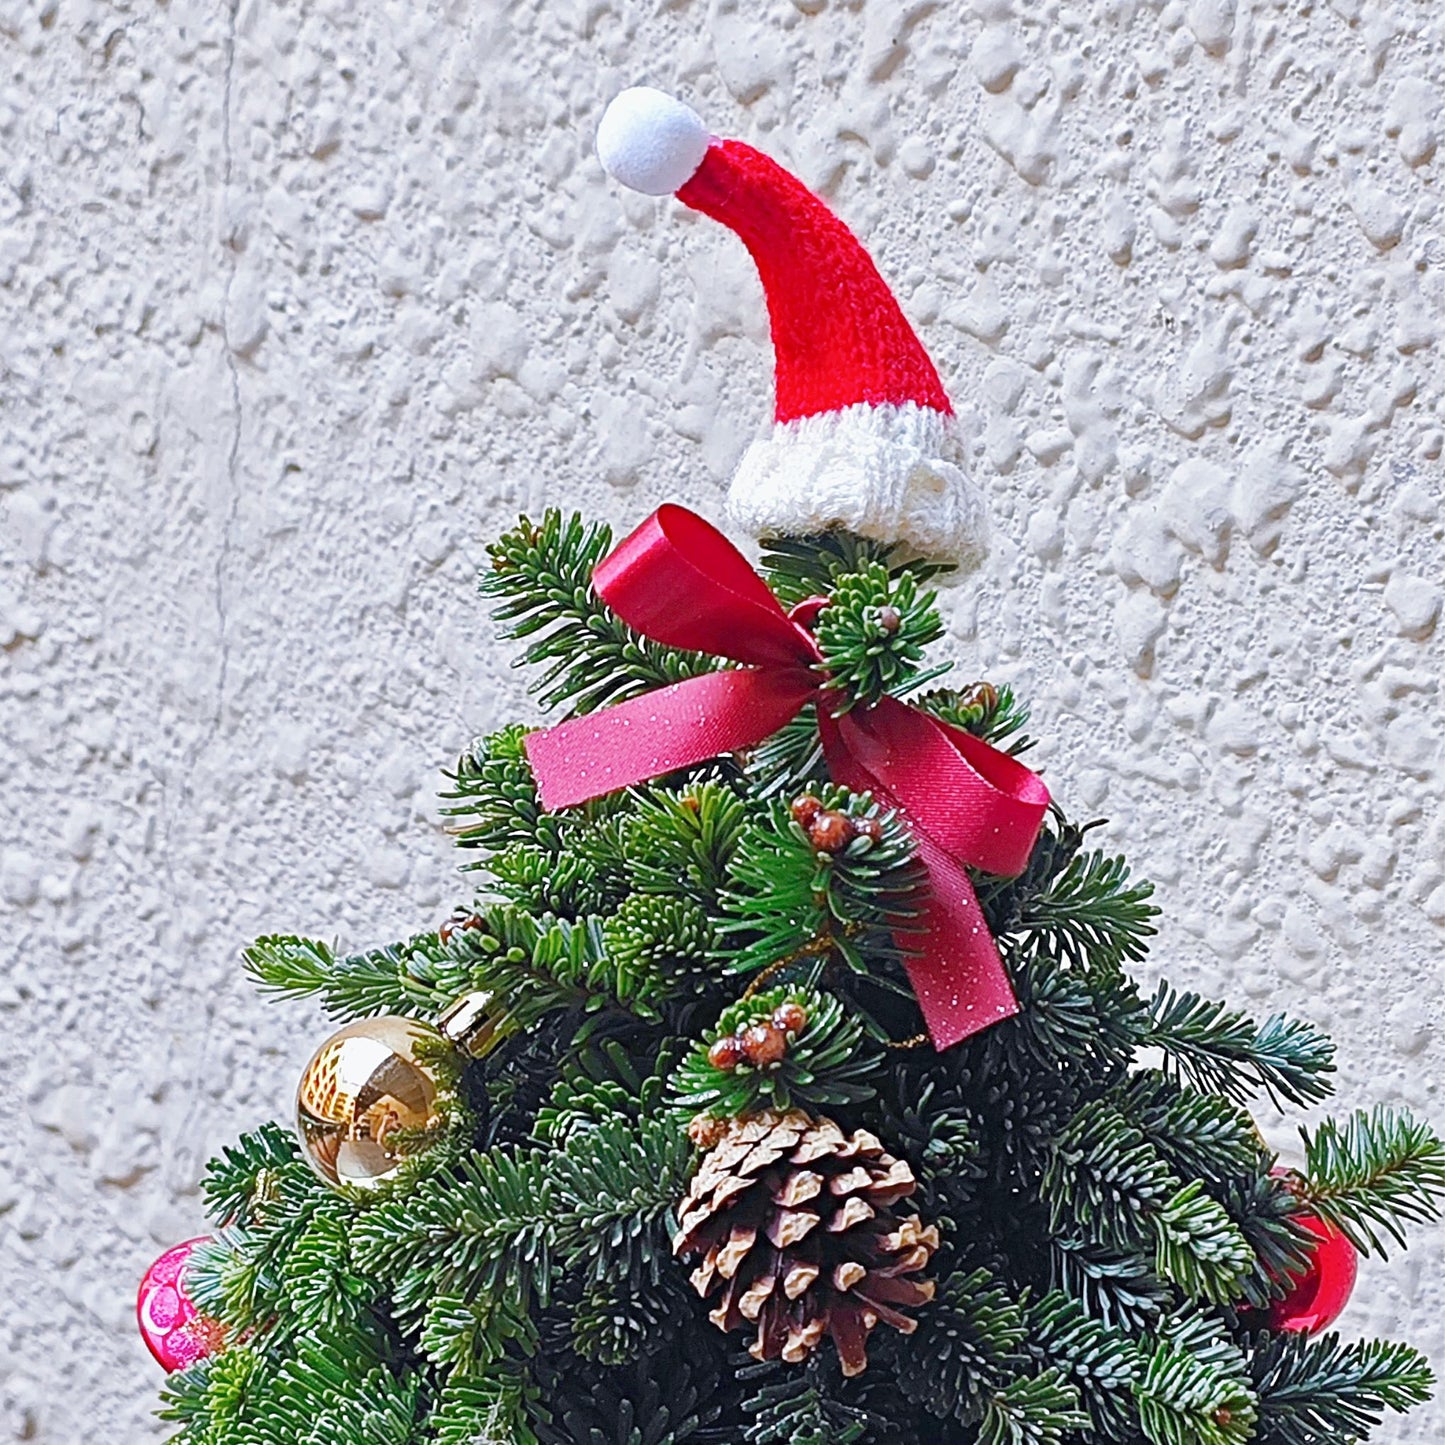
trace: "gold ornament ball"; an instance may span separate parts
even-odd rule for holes
[[[336,1032],[320,1046],[303,1072],[297,1094],[297,1131],[304,1155],[314,1171],[331,1186],[343,1184],[366,1190],[378,1188],[396,1175],[405,1161],[440,1133],[443,1117],[437,1105],[438,1085],[432,1066],[418,1057],[419,1047],[440,1045],[443,1035],[417,1020],[396,1016],[384,1016],[358,1021]]]

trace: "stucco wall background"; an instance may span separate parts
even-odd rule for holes
[[[1075,814],[1102,814],[1166,909],[1155,959],[1183,984],[1311,1017],[1338,1036],[1341,1105],[1403,1099],[1445,1123],[1445,762],[1442,758],[1445,226],[1440,204],[1445,19],[1424,0],[1044,0],[529,0],[272,0],[0,1],[0,906],[4,911],[0,1159],[0,1438],[148,1440],[157,1374],[132,1327],[134,1281],[161,1248],[203,1227],[195,1184],[204,1157],[242,1128],[288,1110],[296,1073],[323,1027],[306,1007],[265,1004],[240,976],[236,951],[254,932],[292,928],[364,946],[436,920],[458,891],[434,812],[438,772],[472,733],[533,712],[471,589],[484,542],[523,508],[576,504],[626,526],[670,496],[717,514],[728,470],[768,409],[768,349],[761,295],[739,244],[719,227],[607,184],[589,148],[605,100],[634,80],[662,85],[799,170],[864,236],[938,363],[969,428],[997,533],[986,574],[951,595],[951,644],[966,673],[1012,681],[1033,698],[1050,782]],[[1366,1266],[1348,1327],[1414,1338],[1445,1368],[1445,1229],[1429,1229],[1401,1261]],[[1445,1403],[1378,1437],[1422,1442],[1445,1436]]]

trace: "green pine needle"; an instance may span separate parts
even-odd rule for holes
[[[908,556],[902,544],[885,544],[842,529],[801,537],[774,537],[763,539],[761,571],[783,606],[790,608],[807,599],[829,595],[838,579],[876,565],[885,567],[891,577],[911,576],[920,585],[953,570],[951,566],[924,562]]]
[[[1050,1239],[1049,1286],[1078,1300],[1091,1317],[1108,1326],[1138,1334],[1152,1328],[1173,1297],[1171,1291],[1154,1272],[1152,1259],[1135,1250],[1117,1250],[1075,1237],[1062,1237]]]
[[[1028,1307],[1028,1351],[1043,1365],[1053,1367],[1077,1389],[1080,1402],[1090,1413],[1097,1433],[1104,1439],[1128,1434],[1134,1424],[1133,1389],[1141,1368],[1140,1349],[1128,1335],[1090,1316],[1082,1302],[1058,1291],[1051,1291]]]
[[[452,1171],[433,1174],[419,1181],[409,1192],[385,1200],[358,1219],[351,1240],[358,1267],[400,1280],[394,1296],[397,1310],[421,1318],[435,1296],[449,1294],[465,1298],[493,1292],[521,1301],[533,1295],[544,1307],[550,1297],[556,1214],[555,1185],[541,1151],[512,1154],[497,1150],[463,1157]]]
[[[481,593],[496,603],[493,615],[503,625],[504,636],[527,642],[521,661],[546,668],[530,689],[546,709],[569,703],[572,712],[580,714],[718,668],[720,658],[668,648],[633,631],[598,598],[592,584],[593,571],[611,549],[611,529],[602,524],[587,524],[577,513],[565,518],[558,509],[548,509],[539,524],[525,519],[489,548],[490,568],[481,579]]]
[[[536,844],[549,853],[558,847],[562,816],[543,813],[523,745],[530,728],[513,725],[475,741],[448,776],[451,786],[442,792],[442,816],[454,820],[448,827],[459,847],[492,854],[512,844]]]
[[[301,1158],[293,1133],[270,1121],[253,1132],[242,1136],[234,1145],[223,1146],[219,1155],[210,1161],[202,1181],[202,1191],[209,1214],[221,1224],[250,1224],[258,1197],[263,1202],[278,1191],[284,1181],[290,1193],[311,1194],[319,1193],[319,1183]]]
[[[1014,757],[1034,747],[1034,741],[1023,732],[1029,720],[1029,710],[1006,683],[997,687],[986,683],[977,683],[963,690],[944,688],[927,690],[913,698],[914,705],[942,721],[963,730]]]
[[[1387,1409],[1401,1413],[1429,1400],[1435,1380],[1425,1356],[1408,1345],[1379,1340],[1344,1344],[1335,1333],[1312,1338],[1295,1331],[1262,1337],[1253,1359],[1254,1382],[1259,1398],[1260,1440],[1270,1445],[1351,1445],[1366,1438]]]
[[[1276,1014],[1258,1026],[1242,1014],[1190,992],[1179,992],[1161,981],[1150,1006],[1151,1020],[1142,1031],[1140,1042],[1163,1050],[1168,1071],[1202,1090],[1218,1093],[1237,1102],[1245,1102],[1261,1088],[1282,1108],[1282,1101],[1302,1106],[1317,1103],[1333,1090],[1329,1076],[1335,1071],[1332,1041],[1311,1025]]]
[[[1160,910],[1150,902],[1154,886],[1147,881],[1132,883],[1125,859],[1096,852],[1076,855],[1040,892],[1025,896],[1012,930],[1024,947],[1079,970],[1113,970],[1142,959],[1155,929],[1152,922]]]
[[[435,933],[416,935],[405,943],[340,957],[325,942],[288,935],[262,936],[242,952],[246,969],[267,993],[290,998],[318,996],[325,1011],[333,1018],[347,1021],[382,1013],[426,1014],[435,1012],[450,999],[439,996],[430,979],[444,970],[448,952]]]
[[[994,1399],[1004,1395],[1025,1366],[1028,1323],[1023,1307],[986,1268],[956,1273],[941,1283],[934,1301],[921,1314],[918,1329],[900,1358],[898,1384],[906,1396],[938,1418],[953,1417],[966,1424],[984,1419]],[[996,1428],[1002,1428],[1010,1413],[1005,1409]]]
[[[453,1372],[442,1387],[435,1408],[428,1421],[436,1445],[540,1445],[531,1425],[530,1408],[538,1402],[538,1388],[517,1361],[502,1358],[484,1371]]]
[[[676,791],[657,788],[636,795],[636,812],[625,822],[624,845],[626,865],[633,887],[646,894],[686,897],[704,909],[716,910],[740,836],[748,819],[748,802],[733,788],[718,780],[701,780]]]
[[[1016,1379],[990,1398],[978,1428],[977,1445],[1060,1445],[1071,1432],[1092,1429],[1092,1418],[1081,1409],[1079,1391],[1056,1370],[1047,1370],[1037,1376]]]
[[[576,1131],[595,1127],[617,1119],[645,1119],[658,1114],[666,1095],[668,1079],[680,1045],[672,1042],[660,1049],[649,1074],[645,1077],[621,1040],[603,1039],[575,1050],[562,1064],[548,1101],[538,1110],[533,1134],[540,1143],[564,1145]]]
[[[868,1423],[864,1412],[827,1397],[815,1369],[787,1370],[779,1379],[776,1365],[748,1366],[738,1373],[744,1383],[759,1376],[769,1380],[743,1401],[743,1409],[751,1416],[742,1436],[747,1445],[849,1445],[863,1436]]]
[[[728,972],[756,972],[825,938],[833,952],[857,972],[867,972],[869,954],[886,958],[899,954],[892,932],[914,923],[922,908],[925,879],[908,826],[869,798],[832,785],[813,790],[825,809],[843,812],[852,820],[870,820],[882,830],[878,839],[858,835],[837,853],[818,849],[782,799],[775,800],[742,830],[732,857],[723,905],[732,916],[717,929],[725,940],[739,939],[740,945],[729,944]]]
[[[1445,1205],[1445,1145],[1428,1126],[1403,1108],[1378,1104],[1372,1111],[1359,1110],[1344,1120],[1325,1120],[1314,1133],[1301,1128],[1307,1159],[1302,1197],[1316,1213],[1342,1231],[1361,1252],[1388,1255],[1384,1236],[1404,1248],[1404,1225],[1438,1220]]]
[[[1260,1149],[1253,1118],[1242,1108],[1219,1095],[1197,1093],[1183,1087],[1158,1070],[1140,1069],[1113,1095],[1120,1110],[1137,1125],[1177,1175],[1187,1179],[1199,1178],[1221,1187],[1252,1172]]]
[[[920,591],[916,577],[908,571],[892,577],[885,563],[871,562],[834,580],[827,605],[818,616],[816,635],[829,688],[822,704],[836,714],[875,703],[884,696],[904,691],[916,676],[926,647],[942,635],[943,629],[933,592]]]
[[[1156,1243],[1156,1268],[1161,1276],[1174,1282],[1190,1297],[1227,1305],[1239,1297],[1241,1283],[1254,1264],[1254,1255],[1246,1239],[1220,1204],[1205,1193],[1202,1183],[1196,1179],[1179,1190],[1152,1219]]]
[[[553,1236],[557,1253],[568,1271],[596,1283],[626,1281],[634,1288],[646,1283],[656,1285],[673,1266],[670,1239],[675,1223],[673,1207],[683,1196],[696,1159],[683,1122],[671,1114],[653,1120],[635,1121],[620,1119],[574,1133],[549,1168],[554,1206]]]
[[[874,1078],[883,1062],[876,1048],[864,1046],[862,1026],[833,995],[808,988],[781,986],[762,991],[725,1009],[718,1022],[685,1058],[671,1083],[679,1108],[729,1117],[754,1112],[763,1107],[824,1111],[830,1107],[860,1103],[875,1094]],[[808,1020],[796,1034],[789,1033],[787,1051],[777,1063],[757,1068],[745,1061],[727,1071],[709,1061],[709,1048],[719,1039],[740,1036],[753,1024],[766,1024],[784,1004],[801,1007]]]
[[[1161,1210],[1178,1186],[1162,1157],[1137,1128],[1109,1101],[1100,1099],[1083,1106],[1060,1137],[1046,1166],[1040,1190],[1051,1211],[1051,1228],[1065,1234],[1082,1228],[1098,1244],[1125,1250],[1134,1247],[1147,1232],[1147,1219]]]
[[[1170,1321],[1163,1331],[1135,1386],[1141,1428],[1152,1445],[1243,1445],[1254,1438],[1258,1407],[1243,1355],[1226,1339],[1220,1326],[1206,1317],[1194,1316]]]

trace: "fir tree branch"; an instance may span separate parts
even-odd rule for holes
[[[944,627],[935,606],[936,593],[920,590],[915,575],[906,571],[892,577],[885,563],[874,561],[834,578],[827,603],[818,616],[816,634],[829,689],[821,704],[836,713],[875,703],[885,695],[900,693],[917,674],[925,648],[941,636]]]
[[[1253,1438],[1258,1405],[1242,1355],[1226,1338],[1219,1324],[1203,1316],[1188,1316],[1167,1321],[1135,1387],[1143,1432],[1152,1445],[1244,1445]]]
[[[1077,1238],[1062,1237],[1050,1239],[1050,1286],[1078,1300],[1091,1317],[1109,1326],[1138,1334],[1152,1327],[1170,1300],[1170,1291],[1154,1273],[1151,1262],[1141,1252],[1116,1250]]]
[[[358,1266],[398,1280],[394,1297],[399,1312],[421,1317],[437,1295],[468,1297],[496,1293],[521,1300],[533,1295],[544,1308],[552,1288],[556,1206],[554,1182],[548,1171],[546,1156],[537,1151],[511,1155],[497,1149],[461,1158],[453,1171],[439,1172],[419,1181],[411,1191],[386,1200],[359,1218],[351,1237]]]
[[[1115,999],[1112,992],[1042,954],[1021,955],[1005,943],[1004,956],[1020,1007],[1018,1013],[985,1031],[974,1044],[986,1071],[1007,1068],[1018,1079],[1081,1063],[1105,1077],[1127,1065],[1136,1050],[1131,1036],[1119,1026],[1119,1009],[1107,1007]]]
[[[739,1371],[739,1379],[747,1383],[760,1377],[766,1381],[743,1401],[743,1409],[750,1417],[742,1438],[750,1445],[849,1445],[862,1437],[867,1427],[867,1414],[831,1398],[818,1369],[812,1365],[800,1371],[789,1370],[781,1374],[774,1364],[748,1366]]]
[[[687,898],[710,912],[717,911],[738,841],[749,815],[748,802],[734,788],[717,779],[703,779],[678,790],[656,788],[637,795],[635,811],[625,824],[625,862],[632,884],[638,891],[654,896]]]
[[[603,524],[586,524],[578,514],[564,519],[559,509],[547,509],[539,525],[525,519],[488,549],[492,568],[482,576],[481,593],[496,603],[493,616],[503,625],[504,636],[528,642],[521,661],[547,668],[530,687],[547,710],[564,703],[579,714],[718,668],[719,658],[668,648],[633,631],[598,598],[591,582],[595,568],[611,549],[611,530]]]
[[[1150,1005],[1151,1019],[1141,1033],[1140,1042],[1164,1050],[1166,1071],[1201,1089],[1244,1103],[1260,1088],[1273,1100],[1308,1106],[1326,1097],[1333,1088],[1328,1076],[1334,1072],[1334,1047],[1330,1040],[1312,1025],[1277,1014],[1258,1026],[1242,1014],[1190,992],[1179,993],[1162,981]]]
[[[748,763],[748,777],[760,799],[791,798],[811,787],[817,778],[827,776],[827,767],[818,726],[816,703],[808,703],[780,729],[760,744],[754,751]]]
[[[541,1395],[533,1414],[533,1427],[541,1445],[569,1445],[639,1441],[655,1445],[732,1445],[737,1436],[715,1426],[725,1406],[717,1353],[711,1340],[684,1324],[659,1344],[655,1351],[622,1368],[603,1368],[574,1356],[539,1361],[536,1373]]]
[[[1177,1185],[1165,1162],[1139,1131],[1108,1100],[1098,1099],[1083,1106],[1057,1141],[1041,1182],[1041,1195],[1050,1208],[1052,1229],[1067,1233],[1081,1228],[1093,1242],[1126,1251],[1135,1247],[1148,1232],[1148,1219],[1164,1207]]]
[[[629,1364],[647,1353],[691,1311],[691,1300],[684,1294],[688,1286],[674,1273],[664,1274],[655,1285],[645,1280],[610,1279],[603,1283],[592,1282],[584,1287],[571,1315],[570,1330],[572,1348],[583,1358],[609,1367]]]
[[[555,1248],[569,1270],[599,1283],[657,1284],[673,1263],[669,1237],[675,1225],[674,1206],[683,1195],[694,1164],[694,1151],[681,1121],[670,1115],[649,1121],[615,1120],[592,1129],[576,1131],[549,1168],[556,1214],[554,1229]]]
[[[1092,1418],[1083,1411],[1077,1389],[1065,1380],[1059,1371],[1050,1369],[1038,1375],[1016,1379],[990,1398],[978,1428],[978,1445],[1061,1445],[1066,1435],[1078,1430],[1091,1430]]]
[[[1114,970],[1143,958],[1148,950],[1146,940],[1156,933],[1151,921],[1160,912],[1150,901],[1154,886],[1147,881],[1132,883],[1126,860],[1096,852],[1077,855],[1039,891],[1022,895],[1018,916],[1011,929],[1022,946],[1083,971]]]
[[[863,1045],[863,1028],[832,995],[814,990],[785,986],[763,991],[724,1010],[715,1028],[686,1055],[671,1084],[679,1107],[691,1112],[700,1111],[730,1117],[767,1107],[824,1110],[831,1106],[855,1104],[874,1096],[874,1078],[883,1063],[877,1050]],[[779,1061],[758,1068],[744,1061],[731,1069],[719,1068],[708,1059],[711,1045],[721,1039],[741,1036],[753,1023],[770,1021],[777,1009],[787,1006],[800,1007],[807,1020],[795,1035],[790,1033],[787,1050]]]
[[[1301,1128],[1307,1163],[1301,1197],[1322,1217],[1346,1234],[1358,1250],[1387,1257],[1384,1235],[1404,1247],[1404,1225],[1438,1220],[1445,1204],[1445,1145],[1426,1124],[1417,1121],[1406,1108],[1377,1105],[1372,1111],[1357,1111],[1343,1121],[1325,1120],[1314,1133]]]
[[[518,1347],[526,1356],[534,1353],[538,1343],[536,1324],[527,1310],[528,1300],[492,1293],[471,1298],[447,1294],[438,1295],[429,1302],[420,1331],[420,1349],[433,1362],[464,1374],[488,1373],[507,1357],[508,1347]]]
[[[259,1351],[242,1345],[199,1360],[182,1370],[169,1375],[161,1391],[160,1419],[180,1423],[183,1427],[172,1439],[173,1445],[209,1445],[214,1442],[242,1441],[257,1398],[263,1397],[267,1381],[266,1360]]]
[[[448,827],[459,847],[493,853],[514,844],[535,844],[548,853],[558,849],[565,815],[546,813],[541,806],[523,744],[530,729],[516,724],[476,740],[448,775],[451,786],[441,794],[444,804],[442,816],[457,820]]]
[[[1058,1291],[1050,1291],[1028,1307],[1028,1351],[1040,1364],[1057,1369],[1075,1388],[1102,1439],[1126,1437],[1138,1426],[1132,1391],[1141,1369],[1140,1349],[1127,1333],[1090,1316],[1082,1302]]]
[[[632,957],[612,958],[608,953],[602,920],[590,917],[575,921],[543,913],[538,916],[508,903],[483,909],[481,929],[459,931],[449,944],[452,987],[448,999],[472,990],[483,990],[505,1001],[514,1026],[525,1029],[556,1010],[596,1011],[615,1007],[640,1018],[655,1018],[671,987],[664,979]]]
[[[896,1073],[891,1081],[893,1097],[884,1099],[882,1136],[907,1160],[926,1191],[946,1199],[952,1212],[972,1204],[979,1182],[987,1176],[979,1156],[983,1153],[984,1122],[965,1099],[961,1090],[943,1086],[937,1080]]]
[[[242,1136],[234,1145],[227,1145],[208,1163],[201,1186],[209,1215],[219,1223],[244,1226],[253,1222],[257,1204],[262,1206],[284,1188],[290,1195],[319,1195],[320,1185],[301,1158],[294,1134],[269,1121],[254,1132]]]
[[[711,975],[718,942],[710,918],[702,905],[690,898],[634,893],[621,902],[602,925],[604,950],[627,997],[638,997],[645,993],[656,1007],[675,991],[690,985],[692,990]]]
[[[925,878],[907,827],[893,814],[875,805],[869,796],[831,787],[817,790],[822,807],[877,825],[877,836],[860,833],[837,853],[819,850],[782,800],[773,801],[764,816],[751,820],[741,834],[733,856],[723,903],[731,917],[718,926],[720,936],[744,940],[727,965],[731,973],[755,972],[825,937],[837,955],[858,973],[868,971],[863,944],[875,955],[897,956],[892,930],[905,927],[920,914]]]
[[[1238,1298],[1241,1283],[1254,1265],[1254,1255],[1245,1237],[1218,1202],[1209,1196],[1198,1179],[1183,1186],[1151,1220],[1155,1236],[1157,1273],[1174,1282],[1190,1297],[1225,1305]]]
[[[1190,1091],[1157,1070],[1140,1069],[1111,1095],[1118,1109],[1135,1124],[1166,1161],[1174,1173],[1185,1179],[1202,1179],[1219,1188],[1253,1170],[1260,1150],[1253,1120],[1245,1110],[1221,1096]]]
[[[1403,1412],[1428,1400],[1435,1378],[1424,1356],[1407,1345],[1378,1340],[1343,1344],[1335,1333],[1313,1338],[1297,1333],[1287,1332],[1261,1337],[1252,1357],[1254,1384],[1260,1401],[1258,1445],[1351,1445],[1366,1438],[1388,1410]]]
[[[914,704],[941,721],[964,730],[1012,756],[1018,756],[1034,746],[1034,741],[1022,732],[1029,720],[1029,711],[1007,684],[996,687],[989,683],[980,682],[960,691],[946,688],[930,690],[913,698]]]
[[[428,1421],[432,1445],[540,1445],[531,1426],[529,1406],[537,1406],[539,1393],[523,1367],[513,1359],[500,1359],[483,1371],[452,1372],[443,1385]]]
[[[644,1076],[620,1039],[605,1039],[576,1050],[563,1062],[547,1103],[538,1112],[533,1134],[539,1142],[563,1145],[579,1130],[593,1128],[616,1119],[634,1120],[651,1118],[659,1111],[666,1096],[669,1075],[683,1047],[680,1041],[668,1043],[659,1050],[651,1073]]]
[[[1029,1329],[1023,1309],[985,1268],[954,1274],[942,1283],[932,1304],[921,1315],[918,1329],[899,1361],[898,1385],[906,1396],[940,1419],[951,1416],[966,1424],[983,1420],[996,1396],[1003,1395],[1026,1367],[1027,1359],[1023,1352]]]
[[[263,936],[243,951],[244,965],[265,991],[284,997],[319,996],[324,1011],[334,1018],[347,1021],[382,1013],[431,1014],[451,999],[439,996],[431,980],[447,960],[447,950],[435,933],[417,935],[406,942],[338,958],[332,948],[321,941],[286,935]]]
[[[1299,1203],[1286,1179],[1272,1173],[1277,1157],[1260,1147],[1252,1167],[1227,1181],[1218,1196],[1248,1242],[1256,1260],[1248,1276],[1240,1282],[1239,1303],[1262,1310],[1282,1294],[1281,1282],[1304,1273],[1318,1241],[1298,1220]]]
[[[780,537],[763,539],[761,568],[767,582],[785,609],[811,598],[830,594],[838,578],[859,572],[871,566],[884,566],[891,578],[910,577],[919,585],[952,571],[952,567],[909,558],[902,544],[885,544],[842,529],[801,537]]]

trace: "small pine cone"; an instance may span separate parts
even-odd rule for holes
[[[888,1155],[876,1137],[860,1129],[849,1139],[835,1123],[795,1111],[771,1111],[727,1121],[720,1139],[704,1159],[679,1210],[680,1228],[672,1243],[676,1256],[703,1256],[691,1279],[700,1296],[722,1292],[710,1319],[723,1330],[756,1325],[756,1336],[749,1348],[754,1357],[799,1363],[811,1354],[826,1333],[832,1338],[846,1376],[858,1375],[867,1365],[867,1335],[881,1321],[908,1335],[918,1323],[908,1312],[933,1298],[934,1282],[919,1278],[939,1244],[938,1230],[911,1214],[897,1215],[893,1207],[917,1187],[909,1165]]]

